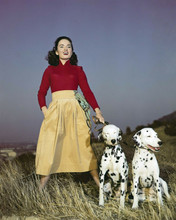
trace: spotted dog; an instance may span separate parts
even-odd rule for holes
[[[104,178],[106,173],[108,172],[111,178],[115,184],[118,184],[120,180],[120,208],[124,208],[125,199],[125,195],[127,186],[128,170],[128,166],[126,158],[124,153],[119,143],[122,139],[122,133],[120,129],[114,125],[110,124],[104,127],[102,131],[101,136],[103,139],[106,145],[106,147],[101,160],[100,169],[100,175],[99,173],[100,178],[99,199],[99,205],[104,206],[104,190],[106,186],[106,184],[104,187]]]
[[[159,177],[159,167],[154,152],[158,152],[159,151],[162,144],[162,142],[158,137],[156,132],[151,128],[144,128],[139,131],[133,136],[133,140],[135,141],[135,147],[136,147],[132,163],[133,184],[133,188],[132,191],[134,199],[133,203],[132,208],[138,208],[138,202],[141,198],[140,195],[146,191],[141,191],[142,189],[149,188],[151,191],[154,190],[156,194],[157,198],[158,204],[161,205],[163,204],[162,197],[162,193],[165,193],[166,196],[169,200],[170,196],[168,190],[167,184],[163,179]],[[145,199],[145,195],[144,194],[143,200]]]

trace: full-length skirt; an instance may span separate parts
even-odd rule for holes
[[[90,143],[90,136],[89,127],[87,126],[85,113],[84,112],[75,98],[74,91],[72,90],[64,90],[52,93],[52,101],[49,106],[42,123],[37,144],[36,159],[35,163],[36,167],[36,173],[42,175],[48,175],[53,173],[68,172],[84,172],[92,170],[97,169],[97,161],[91,146]]]

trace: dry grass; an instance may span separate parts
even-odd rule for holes
[[[39,191],[38,185],[39,183],[39,177],[34,174],[34,156],[31,154],[21,156],[12,161],[2,162],[0,172],[0,217],[5,216],[21,216],[23,220],[28,216],[38,217],[40,219],[50,220],[58,219],[65,220],[88,219],[95,220],[128,219],[128,220],[139,219],[146,220],[153,219],[157,220],[164,219],[168,220],[175,219],[176,209],[176,179],[175,168],[176,160],[175,155],[176,141],[176,137],[170,137],[165,135],[162,128],[157,129],[159,136],[164,142],[163,149],[156,155],[161,169],[161,175],[168,183],[171,190],[171,202],[164,201],[164,205],[160,210],[156,203],[148,202],[141,203],[139,210],[132,210],[131,207],[133,205],[126,201],[125,209],[119,212],[119,203],[116,199],[112,199],[106,202],[104,208],[98,206],[98,189],[88,174],[57,174],[52,176],[45,190]],[[93,146],[99,161],[103,150],[102,144],[95,143]],[[132,146],[125,146],[125,152],[134,152]],[[128,158],[128,162],[130,163],[131,157],[129,153]]]

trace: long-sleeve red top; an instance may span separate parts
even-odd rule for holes
[[[46,105],[46,98],[47,92],[50,86],[52,93],[57,91],[66,90],[77,90],[78,86],[80,87],[83,94],[90,105],[94,110],[99,107],[95,97],[89,86],[85,73],[82,67],[73,65],[70,64],[70,61],[67,61],[64,65],[60,62],[58,66],[48,66],[44,72],[41,83],[38,93],[38,100],[40,107],[41,108]]]

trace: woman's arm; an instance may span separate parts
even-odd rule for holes
[[[101,112],[99,108],[95,108],[96,117],[98,118],[101,123],[104,123],[105,122],[104,117],[103,117]]]
[[[45,98],[50,85],[50,73],[49,68],[47,68],[44,73],[41,81],[40,87],[38,93],[38,102],[41,109],[45,106],[46,108],[46,100]]]

